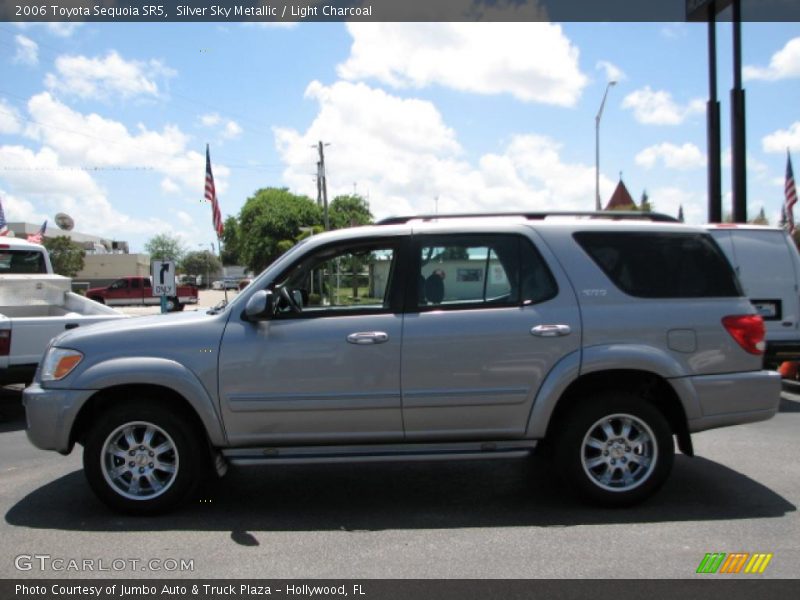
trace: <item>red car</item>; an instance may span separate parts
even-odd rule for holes
[[[137,277],[124,277],[115,281],[107,287],[91,288],[86,293],[87,297],[98,302],[111,306],[131,306],[160,305],[160,297],[152,295],[152,286],[150,277],[135,276]],[[181,311],[186,304],[198,304],[198,289],[190,285],[177,286],[177,296],[167,298],[167,310],[172,311]]]

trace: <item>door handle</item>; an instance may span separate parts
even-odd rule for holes
[[[389,337],[387,333],[378,331],[374,331],[372,332],[359,332],[353,333],[347,336],[347,342],[353,344],[359,345],[376,344],[384,343],[388,341]]]
[[[79,327],[79,324],[77,323],[69,323],[65,324],[65,329],[68,330],[73,329]]]
[[[571,329],[569,325],[561,324],[550,324],[546,325],[539,325],[534,327],[529,331],[532,335],[540,337],[557,337],[569,335],[571,333]]]

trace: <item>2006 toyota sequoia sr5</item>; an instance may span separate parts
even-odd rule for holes
[[[390,219],[374,226],[336,231],[307,238],[276,261],[228,305],[208,311],[138,318],[68,332],[51,341],[32,385],[24,393],[29,439],[40,448],[69,453],[77,441],[84,446],[84,469],[90,486],[107,505],[135,514],[168,510],[187,498],[209,471],[223,472],[226,465],[328,461],[519,456],[544,443],[561,477],[583,498],[606,505],[628,505],[649,497],[665,482],[673,463],[675,437],[682,453],[692,455],[691,434],[712,428],[769,419],[779,404],[779,375],[761,369],[765,325],[743,293],[730,265],[708,232],[681,224],[590,218],[546,219],[539,214]]]

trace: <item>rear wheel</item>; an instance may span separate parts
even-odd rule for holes
[[[91,488],[102,501],[115,510],[135,514],[153,514],[170,510],[186,499],[201,481],[207,466],[203,460],[207,453],[196,431],[186,423],[186,419],[163,407],[150,404],[123,403],[101,414],[88,433],[83,456],[84,470]]]
[[[663,484],[668,476],[674,460],[674,444],[668,423],[659,410],[646,401],[630,393],[615,392],[583,400],[561,423],[552,440],[555,466],[560,476],[582,498],[591,502],[608,506],[626,506],[640,502],[655,493]]]
[[[173,312],[178,311],[183,309],[182,305],[177,298],[167,298],[166,306],[168,312]]]

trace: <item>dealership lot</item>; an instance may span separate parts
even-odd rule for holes
[[[569,501],[550,477],[546,466],[536,459],[439,463],[256,467],[231,471],[225,479],[208,486],[192,506],[160,518],[127,518],[111,512],[96,499],[84,481],[79,451],[65,457],[34,449],[26,439],[18,390],[5,388],[0,399],[0,577],[146,577],[375,578],[692,577],[706,552],[767,552],[775,554],[765,573],[754,577],[796,577],[800,569],[800,519],[796,510],[800,494],[800,396],[785,395],[778,415],[770,421],[706,432],[694,437],[697,459],[677,456],[673,474],[662,491],[648,503],[628,510],[598,510]],[[180,561],[191,562],[191,570],[174,571]],[[78,563],[94,570],[63,570]],[[120,567],[120,573],[99,570]]]

